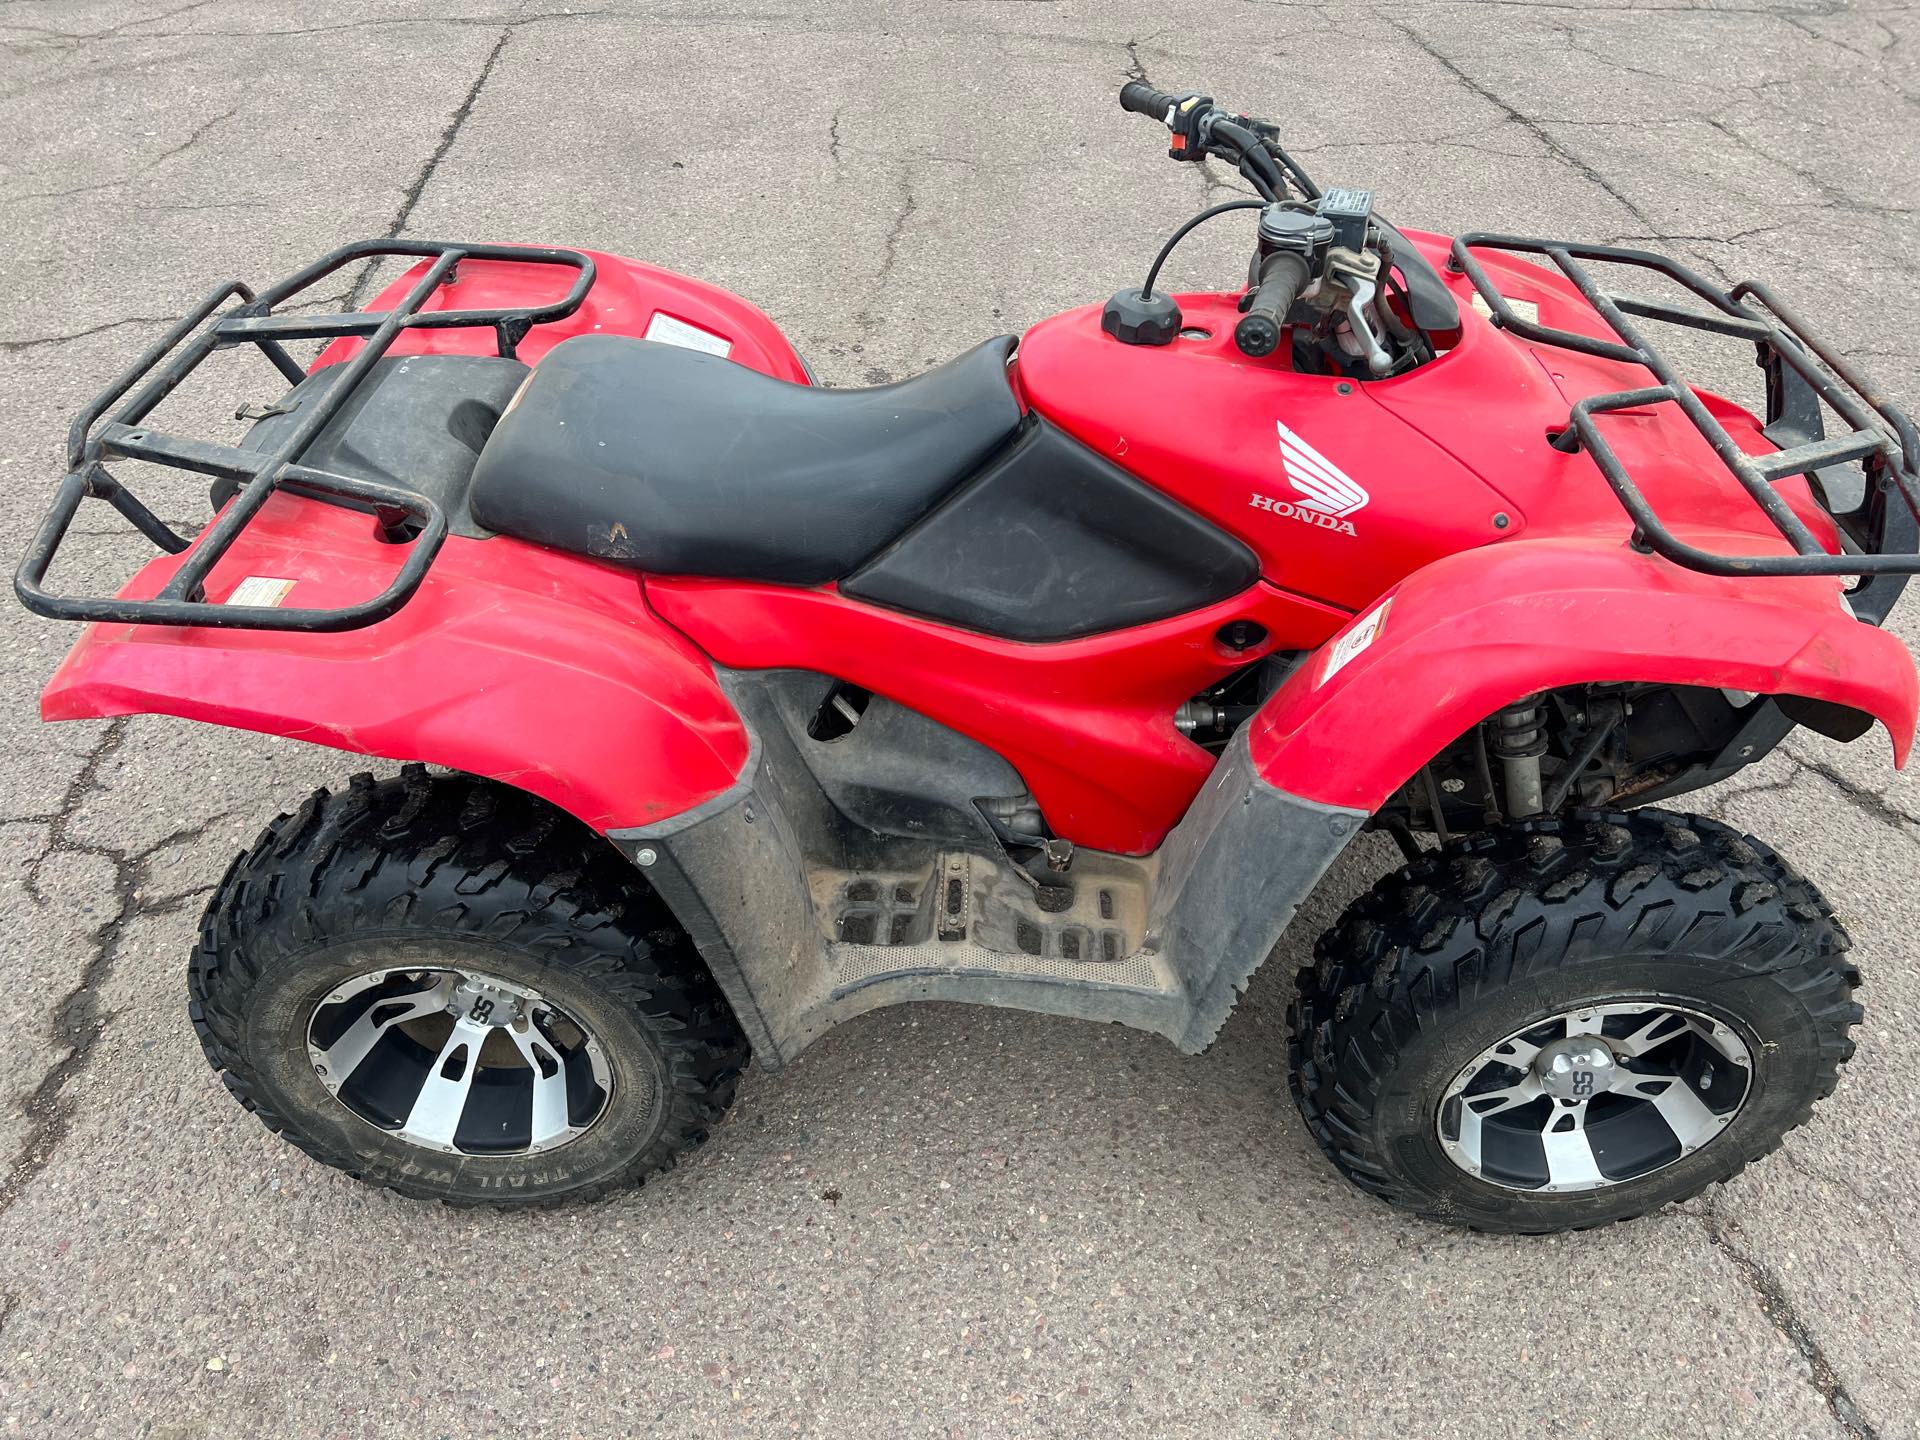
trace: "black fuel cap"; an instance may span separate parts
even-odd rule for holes
[[[1104,306],[1101,329],[1123,343],[1131,345],[1167,346],[1175,340],[1182,326],[1181,312],[1170,296],[1162,292],[1144,296],[1140,290],[1125,290],[1115,294]]]

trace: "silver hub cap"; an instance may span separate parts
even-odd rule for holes
[[[1552,1043],[1543,1049],[1530,1068],[1545,1094],[1559,1101],[1577,1101],[1594,1094],[1611,1092],[1614,1082],[1622,1072],[1609,1045],[1597,1036],[1576,1036]]]
[[[1666,1001],[1640,1000],[1581,1007],[1519,1030],[1483,1051],[1458,1073],[1443,1095],[1435,1123],[1443,1150],[1456,1165],[1474,1176],[1506,1188],[1546,1193],[1591,1190],[1632,1180],[1665,1167],[1710,1143],[1733,1121],[1748,1098],[1753,1064],[1748,1046],[1731,1025]]]
[[[498,1156],[547,1152],[578,1139],[604,1115],[611,1092],[611,1073],[599,1043],[575,1017],[534,990],[484,973],[442,968],[402,968],[359,976],[322,997],[308,1021],[307,1056],[325,1090],[362,1120],[413,1145],[444,1153]]]

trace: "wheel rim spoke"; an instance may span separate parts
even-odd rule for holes
[[[429,989],[381,999],[370,1005],[336,1041],[319,1054],[324,1064],[323,1078],[333,1090],[346,1083],[377,1044],[395,1026],[441,1009],[444,1004],[443,987],[436,986]]]
[[[1556,1107],[1541,1138],[1549,1174],[1549,1185],[1554,1188],[1589,1187],[1604,1180],[1592,1147],[1591,1138],[1586,1128],[1587,1102],[1579,1102],[1570,1107]]]
[[[1712,1111],[1684,1080],[1676,1079],[1659,1094],[1651,1097],[1651,1103],[1673,1132],[1675,1138],[1687,1149],[1697,1149],[1721,1129],[1726,1122]]]
[[[1562,1192],[1590,1190],[1637,1179],[1701,1149],[1725,1130],[1746,1103],[1752,1082],[1752,1053],[1735,1026],[1664,999],[1594,1002],[1541,1018],[1487,1047],[1460,1070],[1441,1097],[1435,1120],[1442,1149],[1455,1164],[1483,1181],[1509,1190]]]
[[[463,1017],[456,1024],[435,1059],[401,1130],[403,1135],[418,1142],[441,1147],[452,1147],[474,1080],[480,1069],[480,1051],[490,1031],[485,1025],[477,1025]],[[456,1060],[461,1062],[456,1076],[450,1079],[446,1073]]]
[[[1536,1080],[1529,1076],[1519,1082],[1503,1089],[1481,1092],[1467,1097],[1466,1109],[1482,1119],[1534,1101],[1542,1093]]]
[[[596,1039],[576,1017],[528,987],[484,974],[440,967],[371,971],[345,983],[316,1002],[307,1023],[307,1054],[319,1080],[342,1106],[387,1136],[434,1151],[481,1156],[524,1155],[571,1144],[600,1121],[612,1101],[612,1072]]]
[[[536,1149],[547,1148],[570,1131],[566,1064],[558,1047],[539,1029],[537,1020],[530,1020],[526,1030],[510,1029],[508,1033],[530,1069],[533,1077],[530,1146]]]
[[[1503,1089],[1482,1092],[1464,1098],[1459,1117],[1459,1149],[1474,1166],[1482,1164],[1482,1149],[1485,1119],[1536,1100],[1541,1095],[1537,1083],[1529,1075],[1517,1083]]]
[[[1692,1026],[1687,1018],[1672,1011],[1663,1011],[1634,1033],[1619,1041],[1619,1048],[1631,1056],[1638,1056],[1677,1037]]]
[[[1676,1076],[1660,1074],[1634,1075],[1621,1084],[1620,1093],[1651,1101],[1658,1097],[1664,1090],[1681,1083]]]
[[[1492,1048],[1488,1053],[1490,1058],[1523,1070],[1530,1066],[1542,1047],[1519,1036],[1513,1036]]]

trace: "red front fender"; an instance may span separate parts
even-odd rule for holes
[[[1375,810],[1447,744],[1502,707],[1533,692],[1584,682],[1670,683],[1809,697],[1857,709],[1878,718],[1891,736],[1896,764],[1904,767],[1913,741],[1920,686],[1913,660],[1898,638],[1853,619],[1841,608],[1837,578],[1721,579],[1685,570],[1612,541],[1526,540],[1450,556],[1413,574],[1380,606],[1363,613],[1301,668],[1251,722],[1251,756],[1258,771],[1273,785],[1319,803]]]
[[[507,782],[546,798],[600,830],[653,823],[708,799],[733,784],[749,754],[746,732],[703,655],[648,610],[637,577],[502,537],[480,542],[450,536],[415,598],[394,616],[365,630],[324,634],[100,624],[88,627],[43,694],[46,720],[160,713],[295,738],[367,755],[439,764]],[[248,574],[294,581],[289,604],[338,605],[376,593],[390,580],[398,548],[378,543],[370,517],[284,493],[274,496],[211,575],[206,593],[218,602]],[[157,594],[180,561],[171,556],[151,563],[126,588],[131,597]]]

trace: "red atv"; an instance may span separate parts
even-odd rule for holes
[[[1845,740],[1883,723],[1903,764],[1916,727],[1916,667],[1881,623],[1919,561],[1920,447],[1908,418],[1759,283],[1726,289],[1646,251],[1481,233],[1452,241],[1388,224],[1365,189],[1318,189],[1261,121],[1130,83],[1122,105],[1167,123],[1175,160],[1231,162],[1260,196],[1215,206],[1175,232],[1143,285],[878,389],[824,390],[766,316],[725,292],[627,259],[562,249],[381,240],[347,246],[261,292],[224,284],[123,373],[72,427],[69,473],[15,583],[36,613],[92,622],[45,692],[47,719],[163,712],[417,764],[314,796],[232,864],[206,912],[188,986],[207,1056],[246,1107],[322,1161],[413,1196],[523,1204],[591,1196],[669,1165],[719,1119],[749,1058],[775,1070],[843,1019],[905,1000],[966,1001],[1132,1025],[1200,1052],[1333,860],[1364,830],[1390,834],[1407,858],[1322,937],[1292,1009],[1292,1089],[1314,1137],[1355,1184],[1432,1217],[1513,1232],[1594,1225],[1687,1196],[1773,1148],[1833,1088],[1860,1013],[1846,935],[1817,891],[1759,840],[1654,805],[1728,777],[1802,726]],[[234,445],[154,427],[152,412],[210,355],[254,348],[288,385]],[[113,599],[50,594],[46,570],[84,499],[105,500],[163,551]],[[1160,262],[1193,224],[1246,210],[1254,248],[1245,289],[1173,296],[1155,288]],[[1765,419],[1688,383],[1649,334],[1675,324],[1752,349],[1763,375]],[[106,468],[125,459],[211,476],[214,520],[179,536]],[[344,266],[395,255],[419,262],[363,312],[291,313],[287,307]],[[1597,265],[1661,278],[1673,300],[1628,297],[1593,278]],[[329,341],[309,367],[288,345]]]

